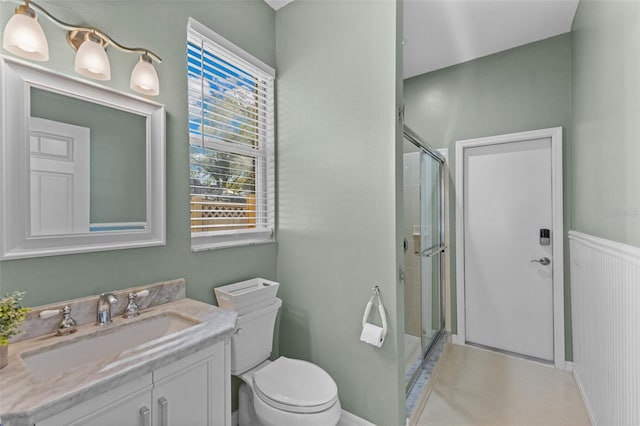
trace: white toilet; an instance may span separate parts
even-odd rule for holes
[[[338,423],[341,413],[341,407],[337,393],[337,387],[330,375],[321,368],[309,362],[283,357],[270,361],[274,328],[277,313],[283,302],[276,297],[273,303],[265,307],[261,307],[238,317],[237,328],[231,339],[231,374],[240,377],[243,382],[240,388],[239,409],[239,426],[246,426],[334,426]]]

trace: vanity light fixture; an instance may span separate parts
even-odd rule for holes
[[[90,78],[98,80],[110,80],[111,76],[110,67],[110,63],[102,39],[93,32],[85,34],[85,40],[79,47],[76,52],[74,69],[79,73]]]
[[[25,58],[38,61],[47,61],[49,57],[48,43],[46,37],[42,28],[38,22],[35,12],[27,3],[24,5],[18,6],[15,11],[15,15],[9,20],[5,28],[3,38],[3,48],[12,53]]]
[[[30,0],[24,0],[24,4],[17,7],[14,15],[8,22],[4,30],[3,41],[3,48],[16,55],[28,59],[46,62],[49,58],[48,43],[43,30],[37,20],[36,9],[59,27],[67,31],[67,39],[71,46],[76,50],[75,69],[78,73],[93,79],[106,81],[111,79],[110,64],[106,50],[110,45],[121,51],[141,54],[139,61],[134,68],[131,75],[130,88],[142,94],[154,96],[159,94],[159,79],[153,63],[161,63],[161,58],[146,48],[134,48],[126,47],[118,43],[105,33],[96,28],[69,24],[59,20],[53,16],[41,6]]]
[[[141,54],[139,61],[134,68],[131,75],[130,84],[130,88],[141,93],[154,96],[159,94],[159,81],[157,73],[152,63],[151,57],[145,52],[142,56]]]

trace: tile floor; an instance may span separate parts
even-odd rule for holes
[[[466,346],[451,345],[442,366],[435,380],[432,391],[422,413],[418,418],[417,426],[501,425],[518,426],[590,425],[589,418],[572,374],[549,367],[501,354]]]

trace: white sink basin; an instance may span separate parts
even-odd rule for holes
[[[87,364],[94,364],[104,359],[118,354],[159,338],[186,329],[199,323],[172,313],[166,313],[136,321],[132,323],[107,326],[103,328],[95,327],[99,331],[84,336],[80,336],[69,342],[21,354],[22,358],[32,375],[37,379],[43,379],[63,373]]]

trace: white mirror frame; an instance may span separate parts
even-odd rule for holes
[[[67,77],[16,59],[2,56],[1,73],[1,85],[2,100],[0,107],[1,150],[0,155],[0,213],[0,260],[46,256],[151,246],[166,245],[165,186],[165,109],[163,105],[78,79]],[[146,117],[146,197],[147,225],[145,229],[73,234],[32,236],[30,229],[30,185],[29,146],[28,142],[30,109],[30,87],[37,88],[118,109]]]

